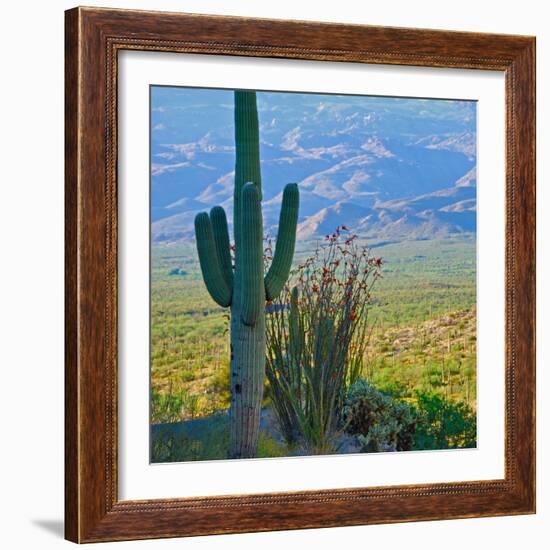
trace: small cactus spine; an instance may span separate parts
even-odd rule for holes
[[[235,245],[235,266],[232,265],[226,216],[224,209],[216,205],[209,214],[199,213],[194,221],[198,254],[204,282],[214,301],[223,307],[231,307],[230,422],[230,458],[247,458],[256,456],[265,374],[265,302],[279,295],[288,277],[294,253],[299,205],[299,193],[297,184],[288,184],[284,190],[274,257],[268,272],[264,278],[263,249],[263,229],[261,203],[262,196],[258,117],[255,92],[235,91],[235,131],[236,153],[233,226]]]

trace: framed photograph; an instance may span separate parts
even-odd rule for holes
[[[535,513],[535,41],[533,37],[76,7],[66,12],[66,538],[76,543]]]

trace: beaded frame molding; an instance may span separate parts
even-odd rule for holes
[[[66,455],[65,536],[74,543],[429,520],[535,513],[535,37],[444,31],[91,8],[75,8],[66,12],[65,60],[66,198],[66,369],[65,418]],[[354,62],[359,63],[462,68],[503,71],[505,78],[506,114],[506,222],[505,479],[265,494],[130,501],[119,501],[117,487],[117,53],[128,49],[150,51]]]

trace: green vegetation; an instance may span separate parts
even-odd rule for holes
[[[472,412],[476,406],[475,235],[432,240],[373,245],[372,253],[383,258],[382,277],[376,284],[369,313],[372,332],[364,354],[362,376],[384,393],[419,410],[423,408],[426,421],[433,429],[417,429],[415,438],[423,441],[421,448],[442,448],[442,434],[461,422],[456,410],[469,422],[470,429],[456,430],[455,444],[466,447],[472,440]],[[152,355],[151,364],[152,424],[203,418],[229,409],[229,317],[226,310],[213,302],[203,284],[193,243],[155,245],[152,249]],[[295,265],[311,254],[315,242],[300,242],[295,258]],[[261,435],[260,442],[273,441],[267,447],[281,451],[279,439]],[[436,418],[437,407],[447,412],[445,418]],[[176,268],[183,271],[183,275],[169,275]],[[427,401],[430,397],[434,403],[430,414]],[[270,406],[268,395],[262,405]]]
[[[362,452],[400,451],[469,448],[476,446],[476,418],[471,408],[463,402],[456,402],[440,396],[432,392],[417,392],[414,405],[397,397],[384,393],[362,378],[351,386],[345,400],[343,411],[343,419],[345,431],[356,436]]]
[[[433,393],[427,392],[417,392],[417,424],[414,436],[414,449],[427,450],[459,448],[471,448],[476,446],[476,416],[470,407],[465,403],[451,401]]]
[[[393,398],[380,391],[367,381],[362,378],[352,385],[347,393],[342,411],[343,422],[346,432],[356,436],[362,452],[403,451],[412,450],[415,441],[416,421],[416,416],[412,407],[404,402]]]
[[[376,256],[382,257],[384,261],[383,274],[384,279],[377,284],[376,291],[373,295],[373,305],[378,307],[373,311],[381,327],[396,326],[409,326],[453,312],[469,310],[475,307],[476,299],[476,246],[475,235],[469,235],[430,240],[408,241],[387,244],[370,242]]]
[[[339,429],[331,432],[331,445],[322,449],[324,454],[343,452],[382,452],[445,449],[476,447],[476,416],[466,404],[450,400],[429,392],[418,392],[418,401],[413,405],[399,398],[384,393],[364,379],[359,379],[349,389],[345,397]],[[229,453],[229,415],[218,413],[208,417],[177,423],[153,425],[151,456],[153,462],[162,462],[225,459]],[[258,458],[293,456],[313,453],[320,450],[298,441],[289,443],[278,430],[276,422],[264,414],[263,425],[260,430],[257,454]]]
[[[366,353],[364,375],[384,391],[399,397],[415,400],[417,390],[434,392],[448,398],[463,401],[475,408],[476,390],[476,318],[474,309],[455,311],[409,325],[389,326],[377,325],[373,331]]]

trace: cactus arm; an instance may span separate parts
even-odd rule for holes
[[[272,263],[265,278],[266,299],[270,300],[275,299],[280,293],[288,277],[294,254],[299,206],[299,192],[297,184],[293,183],[288,185],[284,188],[275,252]]]
[[[195,230],[198,255],[203,278],[208,291],[215,302],[224,307],[230,306],[232,290],[227,284],[224,278],[217,254],[212,225],[212,223],[207,213],[199,213],[195,219]]]
[[[241,199],[242,203],[241,239],[242,245],[240,258],[242,263],[241,272],[241,287],[242,295],[241,318],[244,325],[253,326],[265,306],[265,291],[263,287],[263,228],[261,207],[258,189],[254,183],[248,183],[243,187]]]
[[[222,273],[222,275],[229,289],[233,289],[233,270],[230,249],[230,243],[226,215],[224,209],[219,206],[215,206],[210,213],[210,220],[212,224],[213,233],[218,260]]]

